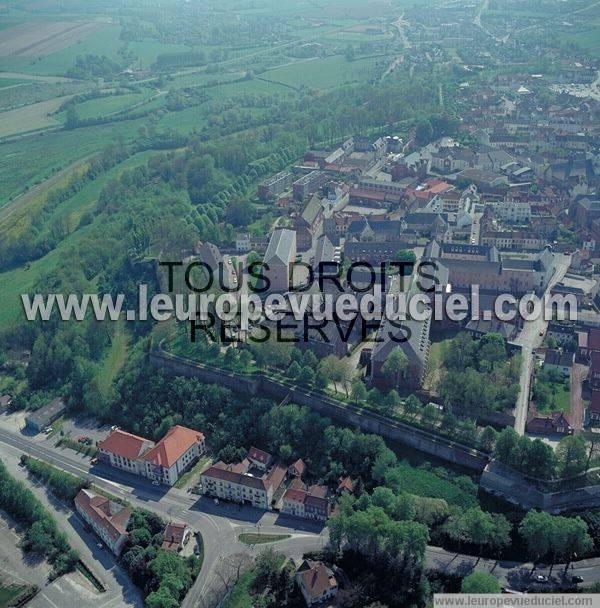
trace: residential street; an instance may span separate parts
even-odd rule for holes
[[[522,436],[525,432],[527,418],[533,361],[533,352],[542,344],[548,323],[544,318],[544,314],[536,319],[524,322],[523,328],[515,340],[522,348],[522,363],[520,383],[520,389],[515,408],[515,430]],[[562,279],[567,271],[570,264],[570,256],[561,254],[555,254],[557,262],[556,271],[543,295],[549,294],[554,285]]]

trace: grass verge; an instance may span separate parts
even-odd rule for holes
[[[238,536],[238,540],[243,543],[249,545],[253,545],[269,543],[275,542],[291,538],[291,534],[271,534],[249,533],[243,533]]]

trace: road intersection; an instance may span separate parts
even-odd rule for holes
[[[320,549],[327,543],[327,529],[317,523],[272,512],[223,502],[218,505],[206,497],[200,497],[175,488],[152,486],[144,479],[102,464],[91,467],[88,458],[66,449],[60,449],[17,432],[1,427],[0,432],[0,454],[4,460],[11,458],[15,464],[22,453],[29,454],[74,475],[86,478],[100,488],[138,507],[149,509],[166,519],[182,521],[201,533],[204,541],[204,560],[201,572],[183,604],[183,608],[204,608],[203,598],[208,597],[212,588],[218,581],[218,569],[223,560],[238,553],[253,554],[268,546],[295,558],[300,558],[304,552]],[[475,570],[492,572],[504,585],[511,586],[526,584],[532,571],[550,577],[554,584],[560,584],[576,573],[583,577],[585,584],[600,582],[600,557],[576,562],[566,571],[564,565],[534,567],[531,563],[488,560],[429,546],[426,552],[427,568],[463,575]],[[291,535],[288,539],[254,548],[239,542],[239,535],[245,532]],[[89,565],[105,569],[105,558],[92,542],[92,559],[99,563]],[[111,602],[109,606],[127,606],[133,604]]]

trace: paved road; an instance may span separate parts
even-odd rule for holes
[[[69,506],[62,503],[47,493],[43,485],[34,483],[30,478],[25,477],[25,482],[55,519],[61,529],[67,536],[71,545],[78,553],[84,562],[104,585],[106,592],[99,594],[79,573],[73,573],[60,578],[44,588],[31,604],[32,608],[38,608],[59,606],[63,608],[78,608],[83,605],[93,605],[99,608],[128,607],[143,607],[142,595],[122,569],[108,549],[98,547],[98,539],[90,532],[86,531],[83,520]],[[23,478],[23,473],[18,464],[21,451],[2,445],[2,461],[13,476]]]
[[[541,345],[543,338],[539,333],[545,333],[548,323],[545,319],[545,315],[540,315],[537,319],[524,322],[523,328],[515,340],[522,348],[522,365],[520,383],[520,390],[515,409],[515,430],[522,436],[525,432],[529,401],[529,397],[534,358],[533,353]],[[557,267],[554,275],[549,283],[544,295],[549,294],[554,285],[563,278],[570,264],[570,255],[556,254]]]
[[[62,451],[46,445],[36,443],[35,439],[0,428],[0,453],[14,459],[24,452],[30,454],[73,474],[88,477],[97,485],[137,506],[149,509],[167,518],[183,521],[202,533],[205,546],[205,560],[200,574],[182,606],[186,608],[202,607],[201,599],[206,596],[217,578],[217,570],[222,560],[235,553],[256,553],[264,547],[252,548],[239,542],[238,537],[241,532],[251,532],[291,534],[291,538],[271,545],[276,549],[294,557],[300,557],[307,551],[323,547],[327,541],[327,531],[315,523],[253,508],[221,503],[218,507],[208,498],[193,496],[178,489],[150,486],[146,480],[103,465],[90,468],[88,460],[68,450]],[[524,572],[526,579],[534,569],[532,563],[500,562],[492,560],[480,560],[475,557],[446,551],[437,547],[427,547],[426,561],[429,568],[464,574],[471,570],[490,571],[504,583],[515,586]],[[576,573],[582,576],[586,584],[600,581],[600,558],[579,561],[569,568],[569,576]],[[553,583],[560,583],[564,565],[557,565],[552,569],[548,567],[537,568],[534,572],[553,576]]]
[[[195,496],[174,488],[152,486],[145,479],[102,465],[91,467],[88,459],[69,450],[62,450],[37,442],[35,438],[0,428],[0,453],[16,458],[23,452],[39,458],[72,474],[90,479],[99,487],[137,506],[152,510],[167,519],[185,521],[194,529],[200,531],[204,539],[205,555],[202,570],[194,586],[193,598],[207,591],[214,578],[219,559],[235,553],[248,552],[248,546],[238,541],[238,535],[244,531],[257,531],[259,525],[261,533],[291,534],[293,538],[276,543],[277,549],[299,555],[312,548],[320,548],[325,541],[320,535],[324,527],[315,523],[253,508],[221,503],[218,507],[208,498]],[[190,600],[183,604],[189,607],[196,605]]]

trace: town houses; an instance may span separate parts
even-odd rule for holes
[[[263,509],[273,509],[289,515],[324,522],[332,512],[334,495],[327,486],[318,484],[306,485],[301,479],[306,473],[306,466],[302,460],[298,460],[287,467],[273,458],[273,456],[255,447],[251,447],[242,461],[228,464],[220,461],[212,465],[200,475],[200,487],[203,494],[218,499],[249,505]]]

